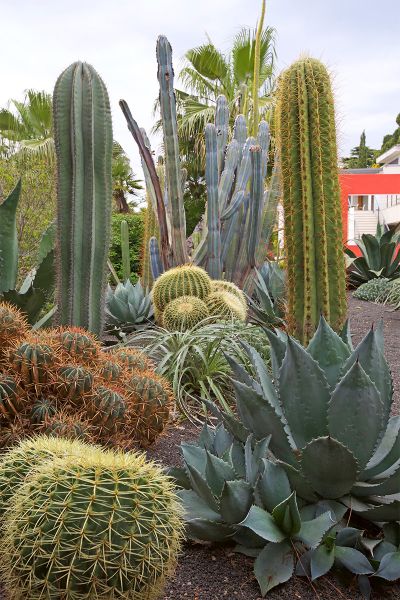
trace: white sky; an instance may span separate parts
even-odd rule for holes
[[[130,157],[135,171],[140,172],[138,153],[117,102],[121,98],[126,99],[137,122],[149,131],[153,123],[152,106],[158,93],[156,71],[155,45],[158,34],[165,34],[173,46],[175,70],[177,75],[185,51],[204,42],[206,32],[221,50],[227,50],[235,32],[243,26],[255,27],[262,0],[141,0],[0,0],[1,14],[1,71],[0,106],[4,107],[10,98],[21,99],[26,88],[52,90],[58,74],[73,61],[82,60],[92,63],[104,80],[109,90],[113,114],[114,137],[121,143]],[[395,119],[400,110],[400,11],[395,2],[383,5],[374,0],[267,0],[266,23],[277,28],[277,46],[279,69],[283,68],[305,52],[325,62],[333,74],[337,105],[340,155],[346,155],[352,147],[358,144],[361,132],[365,127],[368,146],[379,148],[384,134],[392,132],[396,128]]]

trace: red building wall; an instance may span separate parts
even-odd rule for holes
[[[384,174],[380,173],[372,174],[339,173],[339,177],[341,189],[342,210],[343,218],[343,239],[345,244],[347,243],[348,221],[348,195],[396,194],[400,194],[400,174]],[[354,252],[358,251],[357,247],[353,246],[349,246]]]

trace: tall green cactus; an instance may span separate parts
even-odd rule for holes
[[[6,199],[0,205],[0,293],[14,289],[16,284],[18,269],[18,243],[17,234],[16,213],[21,191],[21,178]]]
[[[342,236],[342,220],[339,181],[338,176],[334,104],[329,75],[323,64],[313,58],[306,58],[297,61],[281,75],[276,114],[276,125],[279,151],[281,160],[282,190],[285,219],[285,237],[288,277],[289,326],[292,334],[305,343],[313,334],[317,327],[321,312],[337,332],[342,326],[346,315],[345,270]]]
[[[129,241],[129,229],[127,221],[123,220],[120,225],[121,245],[122,264],[123,280],[125,282],[130,279],[131,270],[130,269],[130,264]]]
[[[212,278],[230,280],[250,292],[253,282],[255,269],[264,262],[267,244],[274,225],[278,198],[276,172],[266,193],[264,189],[266,177],[269,142],[269,127],[264,121],[259,124],[256,138],[247,136],[247,125],[244,117],[240,114],[236,119],[232,137],[229,130],[229,112],[226,98],[220,95],[217,100],[215,123],[206,125],[206,161],[207,209],[204,217],[202,238],[190,257],[190,261],[206,269]],[[157,44],[158,75],[160,86],[161,119],[164,135],[166,191],[162,197],[163,187],[152,163],[149,144],[144,131],[140,130],[133,118],[125,101],[120,102],[130,130],[139,148],[142,158],[148,194],[157,208],[157,214],[160,227],[159,238],[152,237],[149,243],[152,269],[155,277],[172,265],[182,265],[188,260],[185,236],[182,172],[179,162],[175,99],[173,92],[173,73],[171,48],[165,37],[159,37]]]
[[[103,318],[103,308],[106,279],[106,268],[109,244],[112,195],[111,165],[112,161],[112,129],[110,107],[106,87],[96,71],[86,63],[76,62],[69,66],[58,78],[54,92],[54,130],[58,167],[58,298],[59,320],[61,324],[82,326],[97,334],[101,333]]]

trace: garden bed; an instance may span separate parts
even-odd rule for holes
[[[234,553],[229,545],[211,547],[207,545],[187,543],[180,558],[176,574],[167,587],[162,600],[219,600],[224,598],[239,600],[261,600],[261,595],[253,574],[254,560]],[[357,300],[349,296],[349,312],[354,343],[358,343],[372,325],[382,317],[384,321],[385,343],[385,353],[393,375],[395,388],[393,413],[400,413],[400,311],[393,312],[389,307]],[[345,600],[358,600],[361,596],[357,590],[357,583],[346,573],[346,582],[340,580],[337,575],[331,573],[314,584],[309,583],[306,578],[294,577],[287,583],[270,592],[266,598],[287,600],[317,598],[324,600],[334,597]],[[167,466],[180,464],[180,442],[195,440],[198,434],[195,428],[185,422],[181,422],[167,431],[148,452],[149,458],[155,459]],[[386,585],[379,590],[375,587],[373,597],[388,600],[400,598],[400,585]]]

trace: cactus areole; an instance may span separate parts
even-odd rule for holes
[[[337,153],[333,94],[328,73],[323,64],[313,58],[305,58],[297,61],[282,74],[279,87],[276,115],[276,128],[281,167],[282,194],[285,217],[285,241],[287,258],[289,331],[302,342],[306,344],[317,328],[320,314],[324,315],[335,331],[340,331],[346,315],[345,276],[345,266],[343,253],[341,204],[337,162]]]
[[[112,193],[111,165],[112,161],[112,127],[109,100],[105,85],[93,67],[85,63],[77,62],[70,65],[59,77],[54,88],[54,131],[58,169],[58,206],[57,210],[58,232],[58,313],[60,324],[82,326],[97,334],[101,334],[106,278],[106,266],[109,246]]]

